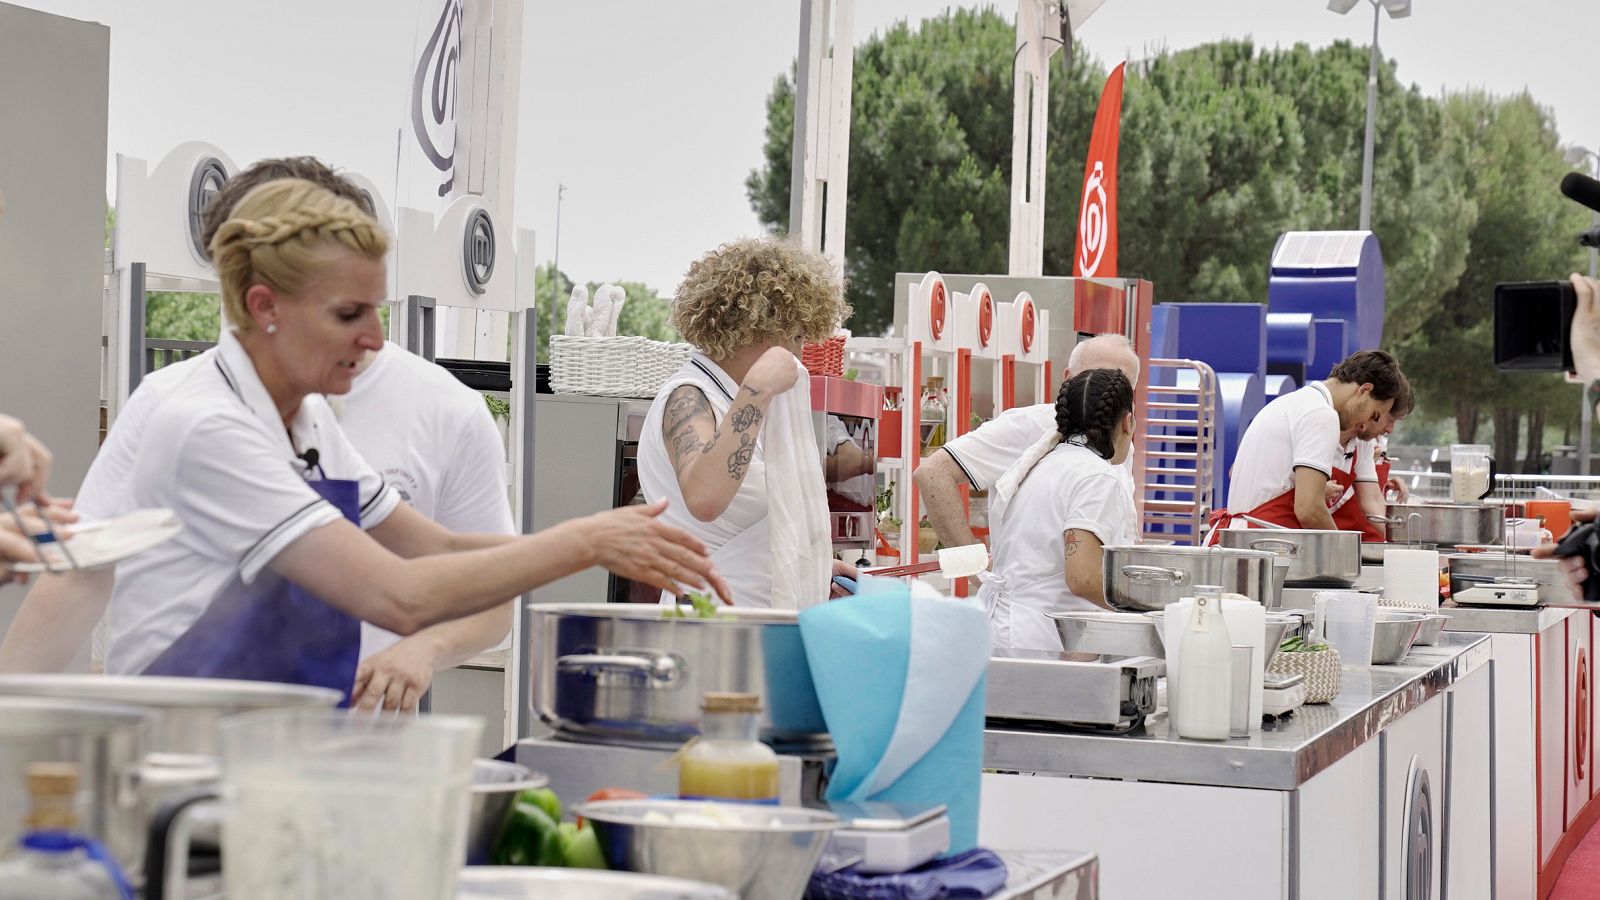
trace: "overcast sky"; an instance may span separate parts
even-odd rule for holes
[[[798,0],[674,0],[668,3],[526,0],[515,219],[537,231],[539,260],[548,261],[555,250],[557,182],[568,186],[561,212],[560,267],[577,280],[639,279],[668,294],[691,259],[721,241],[759,231],[742,183],[761,158],[765,99],[775,76],[787,71],[798,48]],[[223,147],[241,166],[261,156],[309,153],[366,175],[387,191],[394,183],[397,128],[404,112],[415,0],[23,0],[21,5],[108,24],[112,39],[109,150],[155,160],[182,140],[203,139]],[[1590,0],[1417,0],[1414,16],[1382,23],[1381,43],[1405,80],[1429,92],[1476,85],[1504,95],[1527,89],[1554,112],[1565,142],[1600,146],[1600,40],[1600,3]],[[1262,46],[1370,40],[1371,17],[1365,2],[1345,17],[1327,11],[1323,0],[1109,0],[1079,32],[1089,51],[1105,63],[1224,38],[1252,37]],[[952,5],[944,0],[856,0],[857,41],[900,19],[920,20]]]

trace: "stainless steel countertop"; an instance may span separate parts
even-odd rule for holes
[[[1383,728],[1490,661],[1490,641],[1482,634],[1445,633],[1436,647],[1418,647],[1399,665],[1343,669],[1340,695],[1329,704],[1307,705],[1250,737],[1218,742],[1185,741],[1170,735],[1166,712],[1159,712],[1133,733],[1119,736],[1014,728],[985,730],[984,768],[1005,771],[1292,791],[1378,734]]]

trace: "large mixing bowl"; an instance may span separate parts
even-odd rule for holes
[[[46,698],[0,696],[0,847],[12,848],[21,830],[23,817],[30,805],[25,779],[28,765],[36,763],[72,763],[77,766],[80,790],[87,803],[80,810],[81,830],[103,841],[120,863],[129,868],[139,861],[143,846],[143,825],[133,807],[120,801],[126,780],[144,756],[147,737],[155,716],[148,711],[128,706]]]
[[[519,764],[489,759],[476,759],[473,764],[467,843],[467,862],[469,866],[486,865],[490,860],[494,844],[509,809],[520,792],[547,786],[548,778]]]
[[[1262,666],[1264,670],[1269,667],[1283,641],[1302,625],[1303,619],[1299,614],[1288,614],[1269,610],[1266,615]],[[1153,611],[1145,615],[1153,623],[1153,629],[1161,650],[1155,655],[1165,658],[1165,611]]]
[[[1426,614],[1380,609],[1375,616],[1372,665],[1392,665],[1401,662],[1409,653],[1425,623]]]
[[[805,808],[691,801],[647,800],[614,800],[581,804],[574,812],[594,824],[606,860],[613,868],[715,883],[733,890],[744,900],[800,900],[832,830],[840,826],[840,819],[832,813]]]
[[[1147,617],[1134,613],[1099,611],[1073,611],[1048,614],[1055,624],[1064,649],[1069,652],[1083,652],[1107,655],[1163,657],[1163,649],[1155,622]]]
[[[734,893],[720,886],[674,878],[633,873],[557,868],[486,866],[464,868],[458,876],[456,900],[546,900],[551,897],[566,900],[738,900]]]
[[[660,606],[623,604],[539,604],[529,608],[529,653],[535,667],[529,703],[538,717],[559,731],[621,743],[675,747],[699,733],[702,697],[708,692],[738,692],[759,694],[763,705],[762,738],[777,746],[799,749],[824,749],[831,746],[806,657],[795,611],[725,609],[712,619],[666,618]]]
[[[1226,593],[1237,593],[1268,606],[1274,602],[1273,573],[1275,554],[1264,551],[1210,547],[1113,545],[1103,548],[1103,581],[1108,605],[1121,611],[1140,612],[1157,610],[1186,596],[1193,596],[1195,585],[1217,585]]]

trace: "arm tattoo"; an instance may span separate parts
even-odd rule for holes
[[[703,393],[691,385],[686,385],[676,390],[669,399],[663,418],[662,429],[668,444],[670,457],[675,469],[680,475],[689,462],[691,453],[697,450],[704,453],[709,451],[710,445],[700,439],[695,427],[701,418],[709,419],[714,429],[714,415]]]
[[[733,479],[740,480],[744,477],[753,456],[755,440],[747,433],[740,433],[740,445],[730,455],[728,461],[728,472]]]
[[[1073,530],[1068,530],[1065,535],[1065,557],[1070,558],[1076,554],[1080,540]]]
[[[752,404],[746,404],[738,409],[733,415],[730,422],[735,432],[740,433],[747,431],[761,421],[763,417],[762,413]]]

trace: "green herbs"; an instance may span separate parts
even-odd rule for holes
[[[1298,635],[1290,637],[1283,641],[1279,648],[1279,652],[1320,652],[1329,649],[1329,645],[1323,642],[1309,643]]]
[[[693,618],[704,619],[713,619],[718,617],[721,604],[710,594],[698,592],[689,592],[679,598],[679,603],[670,608],[663,614],[663,618],[691,618],[683,609],[682,600],[687,599],[692,609]]]

